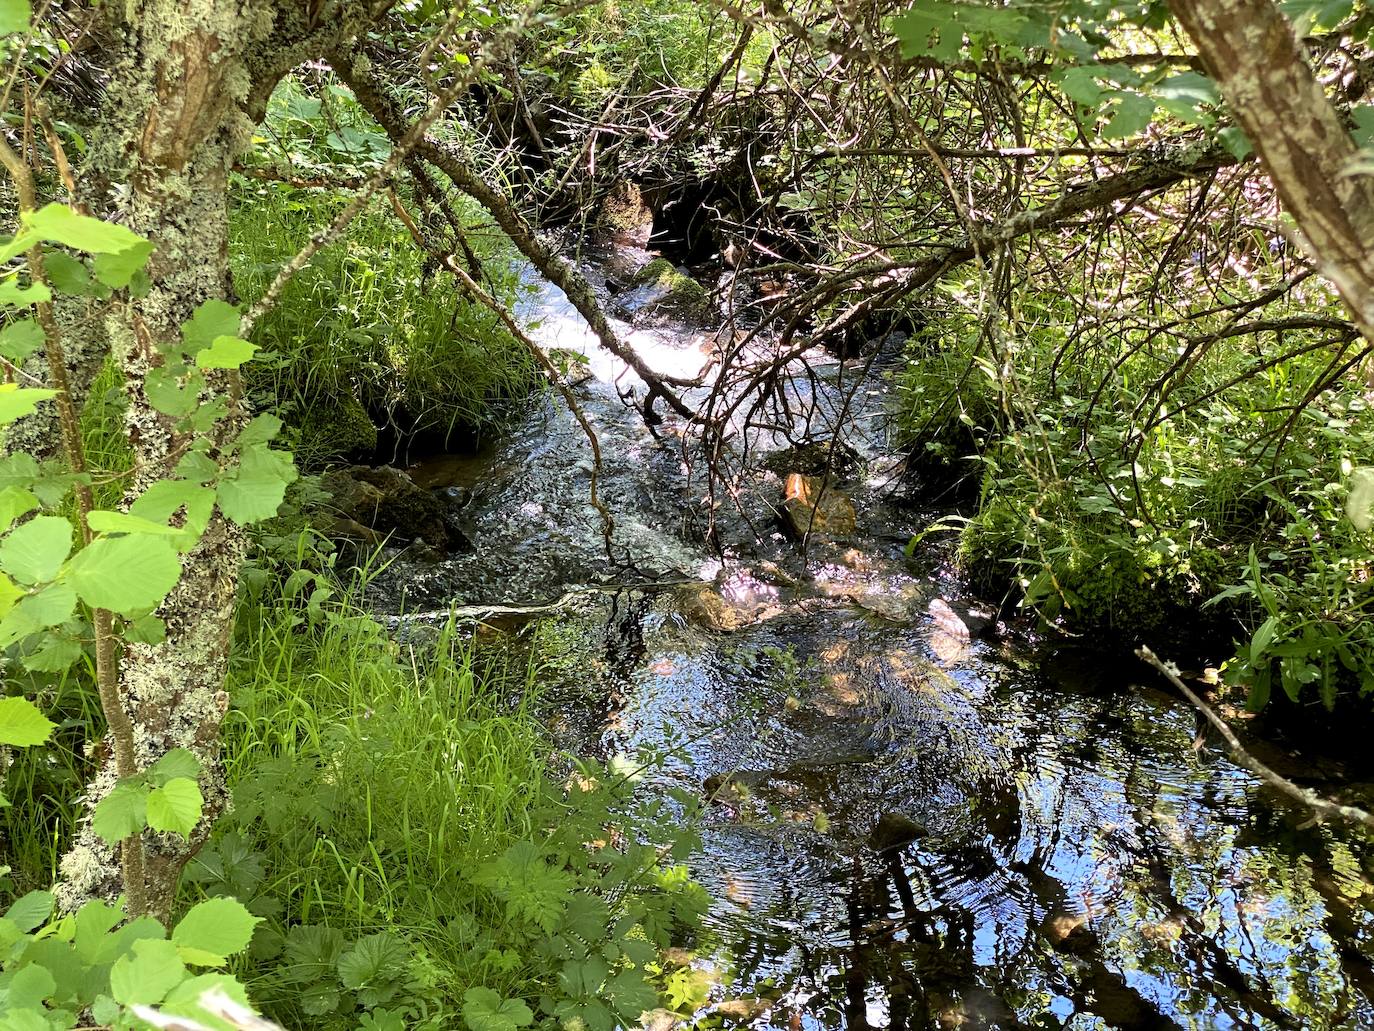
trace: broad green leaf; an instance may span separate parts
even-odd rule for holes
[[[52,972],[40,963],[30,963],[8,978],[3,1013],[10,1014],[34,1009],[40,1016],[36,1022],[28,1023],[24,1030],[31,1028],[47,1031],[53,1026],[41,1017],[46,1013],[43,1002],[57,991],[57,983]],[[12,1028],[15,1022],[11,1019]]]
[[[619,1013],[627,1022],[639,1022],[640,1014],[658,1006],[658,992],[647,983],[642,973],[636,970],[624,970],[611,979],[607,984],[606,989]]]
[[[42,925],[51,915],[54,902],[53,893],[46,891],[31,891],[13,902],[4,913],[4,918],[13,922],[22,932],[30,932]]]
[[[59,581],[48,585],[40,590],[23,598],[17,606],[34,625],[40,629],[61,624],[71,617],[76,605],[76,593],[69,584]]]
[[[10,531],[0,544],[0,567],[21,583],[38,584],[53,580],[70,552],[73,538],[72,526],[64,517],[39,515]]]
[[[1060,83],[1065,94],[1077,103],[1085,107],[1094,108],[1099,104],[1104,93],[1097,81],[1097,68],[1090,66],[1069,68],[1064,74]]]
[[[124,251],[148,241],[126,227],[83,215],[66,204],[50,203],[39,210],[22,216],[23,223],[41,236],[44,240],[94,254],[106,254]]]
[[[0,241],[0,262],[8,262],[14,257],[28,250],[41,241],[39,235],[28,229],[24,229],[14,237],[7,237]],[[0,0],[1,4],[5,0]]]
[[[254,916],[237,900],[230,898],[214,898],[203,901],[192,908],[173,930],[171,937],[186,962],[202,966],[220,966],[230,956],[241,952],[248,947],[255,926],[261,919]]]
[[[1204,125],[1210,124],[1215,120],[1209,109],[1220,106],[1221,99],[1215,83],[1205,76],[1193,71],[1187,71],[1169,77],[1155,87],[1154,94],[1159,106],[1184,121]]]
[[[148,644],[161,644],[166,638],[166,626],[164,621],[153,615],[149,614],[138,618],[125,625],[124,634],[125,641]]]
[[[73,942],[76,952],[90,965],[108,962],[115,942],[107,935],[124,919],[121,907],[113,906],[102,900],[97,899],[86,902],[77,912],[74,919],[75,928]]]
[[[237,337],[242,317],[238,307],[220,299],[210,299],[201,304],[191,318],[181,327],[186,352],[197,352],[211,348],[220,337]]]
[[[47,741],[55,727],[33,703],[21,697],[0,697],[0,744],[18,747],[30,747],[40,745]]]
[[[237,336],[223,335],[215,338],[210,347],[198,351],[195,357],[195,364],[202,369],[236,369],[252,358],[258,346]]]
[[[147,817],[149,826],[155,830],[177,833],[187,838],[200,819],[204,799],[196,781],[185,777],[170,779],[165,785],[153,789],[147,799]]]
[[[465,991],[462,1010],[464,1018],[472,1031],[512,1031],[533,1024],[533,1014],[527,1005],[519,999],[504,999],[494,990],[484,987],[475,987]]]
[[[43,331],[33,319],[22,319],[10,323],[0,330],[0,356],[15,365],[21,364],[24,360],[44,346],[45,338]]]
[[[90,291],[92,286],[90,272],[85,263],[62,250],[48,249],[44,259],[48,282],[59,294],[84,295]]]
[[[161,757],[145,771],[148,779],[154,786],[162,786],[174,779],[190,779],[194,782],[199,776],[202,769],[201,761],[186,748],[174,748]]]
[[[125,1005],[155,1005],[161,1002],[171,990],[188,978],[189,973],[174,944],[168,940],[144,939],[133,943],[132,954],[120,957],[110,969],[110,991],[116,1001]]]
[[[204,388],[204,378],[198,373],[186,377],[186,382],[165,368],[159,367],[149,371],[144,381],[144,390],[151,404],[158,412],[176,418],[187,416],[200,405],[200,391]]]
[[[30,454],[20,453],[0,459],[0,488],[14,486],[31,487],[40,475],[40,469],[36,460]]]
[[[12,383],[0,384],[0,425],[5,425],[33,413],[39,403],[57,396],[57,391],[39,388],[24,388]]]
[[[7,530],[17,519],[39,507],[38,498],[29,490],[16,486],[0,487],[0,531]]]
[[[96,510],[89,513],[88,524],[91,530],[98,533],[125,533],[148,534],[160,536],[179,536],[185,533],[183,529],[118,511]]]
[[[244,448],[254,444],[269,442],[279,434],[283,426],[282,420],[272,415],[263,413],[255,417],[246,424],[237,437],[235,443],[239,448]]]
[[[162,480],[154,483],[130,505],[129,516],[164,525],[178,512],[184,509],[185,517],[181,532],[185,537],[182,547],[194,542],[206,528],[213,513],[215,494],[213,489],[188,480]]]
[[[288,484],[296,479],[297,474],[289,455],[272,450],[265,444],[255,444],[241,450],[238,465],[231,474],[220,482],[217,491],[217,498],[220,508],[229,519],[241,526],[270,518],[275,515],[281,504]]]
[[[83,656],[84,650],[80,642],[72,637],[48,634],[37,650],[23,657],[22,662],[26,669],[41,672],[59,672],[69,668]]]
[[[0,282],[0,304],[19,306],[28,306],[52,300],[52,293],[45,284],[33,284],[27,287],[21,287],[14,277]]]
[[[30,0],[0,0],[0,35],[8,35],[26,32],[29,27],[31,11],[30,6]]]
[[[78,553],[69,566],[67,578],[82,600],[92,607],[109,609],[121,614],[135,614],[156,607],[181,577],[181,565],[172,543],[165,538],[139,534],[116,537],[100,537]]]
[[[76,605],[76,595],[69,585],[56,581],[35,593],[24,596],[0,619],[0,648],[6,648],[30,635],[64,623],[71,617]]]
[[[140,832],[147,826],[146,803],[149,791],[146,785],[138,781],[126,781],[117,784],[108,795],[95,805],[91,826],[97,835],[108,844],[114,845],[133,834]]]
[[[1117,94],[1118,100],[1112,117],[1101,133],[1105,139],[1123,138],[1134,135],[1148,126],[1155,108],[1155,101],[1151,98],[1138,93],[1123,91]]]
[[[15,584],[8,576],[0,572],[0,619],[4,618],[21,598],[25,597],[26,592]]]
[[[155,247],[150,241],[143,240],[121,250],[96,255],[92,263],[92,268],[96,278],[104,285],[116,289],[121,289],[129,286],[144,268]]]

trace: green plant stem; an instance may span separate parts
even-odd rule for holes
[[[137,774],[132,723],[120,696],[112,612],[98,608],[93,614],[97,667],[97,686],[101,704],[113,741],[116,773],[121,779]],[[49,376],[54,390],[65,455],[70,471],[79,476],[87,471],[79,421],[70,393],[61,334],[51,302],[36,304],[36,317],[44,336]],[[121,842],[121,867],[130,917],[142,915],[147,909],[142,836],[134,833]],[[14,182],[20,215],[37,209],[36,193],[30,169],[4,139],[0,137],[0,159]],[[74,489],[83,543],[89,543],[92,537],[88,520],[93,503],[89,484],[78,481]],[[41,244],[35,244],[27,253],[31,280],[37,284],[48,285]]]

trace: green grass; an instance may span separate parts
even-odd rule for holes
[[[473,869],[533,832],[533,815],[545,798],[548,743],[531,709],[531,667],[510,668],[496,660],[478,669],[472,647],[447,626],[420,647],[396,645],[380,624],[345,597],[312,622],[298,606],[269,590],[269,601],[242,613],[229,688],[234,705],[225,726],[225,766],[237,807],[218,832],[235,834],[264,876],[248,886],[257,908],[270,914],[266,940],[281,942],[294,926],[325,925],[350,942],[379,932],[399,935],[453,984],[484,984],[479,928],[502,921],[470,879]],[[268,952],[247,980],[256,999],[283,1017],[301,1018],[299,982],[291,980],[289,958]],[[233,887],[232,878],[209,876],[208,890]],[[219,871],[225,852],[211,853],[211,867]]]
[[[277,411],[297,432],[296,457],[306,469],[342,457],[365,455],[376,445],[376,427],[391,424],[401,433],[422,432],[437,438],[501,423],[512,411],[510,403],[537,388],[541,380],[528,354],[489,310],[464,298],[444,270],[426,270],[422,252],[383,201],[377,200],[358,217],[340,241],[326,248],[288,284],[279,304],[255,327],[254,339],[264,350],[245,370],[250,395],[263,407]],[[263,294],[281,266],[335,215],[348,199],[251,181],[239,186],[231,219],[231,255],[237,293],[248,303]],[[510,302],[518,290],[510,252],[494,242],[483,253],[498,296]]]

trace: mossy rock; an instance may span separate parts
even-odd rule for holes
[[[675,267],[668,259],[660,257],[651,261],[636,273],[632,281],[634,288],[621,298],[618,305],[621,310],[632,316],[654,312],[673,315],[684,318],[703,318],[710,308],[710,295],[703,286]]]
[[[301,437],[298,451],[306,464],[318,465],[333,459],[369,456],[375,451],[378,443],[378,430],[361,402],[352,395],[332,398],[317,398],[301,405],[302,413],[296,425]]]

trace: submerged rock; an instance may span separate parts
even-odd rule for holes
[[[431,547],[445,551],[466,550],[471,546],[459,530],[450,524],[444,503],[432,493],[420,487],[404,472],[393,467],[355,466],[326,472],[321,478],[319,486],[333,498],[330,506],[337,526],[363,528],[380,537],[391,534],[409,541],[422,541]]]
[[[785,480],[783,516],[786,529],[797,538],[820,536],[838,538],[852,536],[856,530],[857,516],[855,506],[848,496],[825,483],[821,478],[800,473],[790,473]]]
[[[768,454],[760,463],[764,468],[782,477],[796,472],[810,477],[833,476],[843,480],[849,478],[862,469],[864,460],[858,452],[843,441],[823,440],[809,440],[794,446]]]
[[[920,824],[908,817],[896,812],[885,812],[880,817],[877,823],[868,835],[867,841],[870,846],[880,853],[896,850],[919,839],[926,834],[926,829]]]

